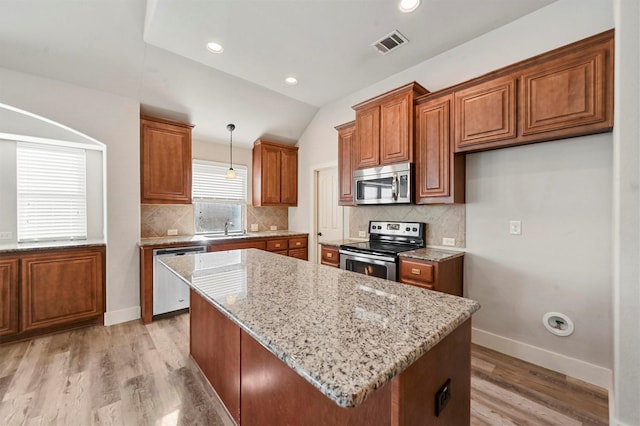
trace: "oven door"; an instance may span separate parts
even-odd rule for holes
[[[344,250],[340,250],[340,268],[342,269],[377,277],[393,281],[397,281],[397,263],[396,258],[392,257],[382,256],[370,254],[355,253]]]

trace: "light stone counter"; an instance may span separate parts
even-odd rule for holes
[[[378,389],[408,367],[471,316],[481,306],[475,301],[410,286],[254,249],[249,249],[183,256],[163,259],[162,262],[220,311],[321,392],[342,407],[358,406]]]
[[[421,248],[415,250],[400,252],[399,255],[401,257],[411,258],[430,261],[435,262],[440,262],[463,256],[464,256],[465,252],[455,251],[451,251],[439,249],[425,248]]]
[[[274,231],[250,232],[243,234],[231,234],[227,236],[220,235],[214,238],[208,238],[203,235],[192,235],[172,236],[141,238],[138,245],[141,247],[189,243],[194,243],[205,244],[217,242],[229,242],[260,238],[284,237],[307,236],[307,233],[298,232],[286,230]]]

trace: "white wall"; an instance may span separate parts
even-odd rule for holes
[[[0,68],[0,102],[40,115],[81,132],[105,144],[107,160],[107,311],[104,320],[108,324],[140,317],[138,252],[137,243],[140,235],[139,176],[139,106],[137,101],[60,82]]]
[[[611,365],[611,316],[610,305],[611,279],[605,276],[611,267],[607,252],[585,252],[584,247],[610,247],[610,212],[610,187],[605,186],[612,180],[605,177],[604,183],[595,186],[590,194],[593,200],[606,200],[589,215],[565,205],[562,211],[568,218],[545,214],[537,214],[535,197],[527,195],[528,185],[518,196],[518,211],[521,219],[536,213],[538,229],[557,229],[561,220],[580,222],[575,234],[568,242],[565,234],[549,233],[537,246],[564,247],[564,252],[586,254],[588,258],[579,260],[585,268],[593,261],[600,269],[598,279],[591,280],[588,286],[581,287],[579,280],[564,272],[562,282],[550,278],[548,274],[531,276],[521,285],[526,286],[522,294],[512,294],[527,309],[513,310],[514,300],[492,301],[477,314],[478,322],[500,338],[508,337],[522,339],[515,342],[517,347],[538,349],[537,345],[543,345],[539,352],[549,356],[541,361],[558,369],[554,362],[561,358],[571,365],[574,356],[588,380],[603,380],[603,375]],[[312,231],[313,194],[310,169],[316,165],[337,160],[337,133],[332,127],[354,119],[352,105],[414,80],[431,90],[435,91],[612,28],[613,15],[612,0],[561,0],[549,6],[324,107],[320,110],[299,140],[299,207],[289,209],[289,227],[298,231]],[[581,149],[571,152],[571,161],[567,161],[567,170],[557,175],[563,182],[561,188],[549,189],[555,200],[561,197],[563,191],[581,190],[577,176],[587,177],[591,183],[604,175],[611,162],[611,135],[586,137],[569,142],[544,144],[523,148],[513,148],[497,154],[481,154],[471,161],[470,175],[481,169],[486,175],[492,173],[488,169],[496,160],[507,161],[520,157],[529,172],[518,168],[509,175],[495,176],[495,185],[506,185],[508,180],[524,181],[528,174],[534,174],[537,166],[546,164],[545,160],[555,152],[563,152],[580,141],[591,147],[598,147],[599,156]],[[537,330],[543,326],[537,312],[547,308],[548,295],[557,289],[561,291],[567,308],[579,326],[570,344],[551,336],[549,340]],[[494,198],[489,194],[479,194],[486,209],[467,208],[467,225],[473,228],[484,221],[498,227],[497,219],[485,215],[507,208],[506,197]],[[466,260],[465,284],[483,303],[483,292],[496,292],[491,287],[496,281],[475,275],[474,253],[470,253]],[[534,271],[540,269],[540,255],[548,263],[547,268],[558,271],[563,269],[563,259],[549,256],[541,251],[534,257],[529,249],[515,267],[521,271]],[[495,251],[479,261],[491,264],[490,272],[499,276],[508,275],[514,266],[505,263],[503,254]],[[517,329],[513,330],[486,317],[515,321]],[[581,288],[579,304],[570,300],[570,289]],[[474,247],[491,241],[490,235],[484,235],[480,241],[474,232]],[[571,271],[577,271],[578,255],[571,255]],[[572,347],[588,348],[595,343],[600,347],[582,353]],[[522,226],[525,233],[529,224],[534,223],[527,219]],[[520,331],[521,327],[532,328],[533,332]],[[589,205],[583,198],[581,205]],[[476,194],[470,194],[472,203]]]

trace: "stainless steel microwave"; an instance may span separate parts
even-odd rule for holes
[[[392,165],[356,170],[353,172],[354,184],[355,204],[408,204],[412,202],[412,163],[401,163]]]

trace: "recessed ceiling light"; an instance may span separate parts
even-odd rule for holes
[[[217,43],[213,42],[209,42],[208,44],[207,42],[207,49],[212,52],[215,53],[222,53],[224,50],[223,46]]]
[[[418,8],[421,2],[421,0],[400,0],[399,7],[400,11],[404,13],[408,13],[412,12]]]
[[[285,78],[285,83],[289,85],[296,85],[298,84],[298,80],[294,77],[292,76],[290,76]]]

